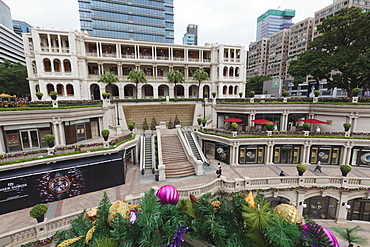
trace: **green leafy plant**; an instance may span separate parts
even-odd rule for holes
[[[283,91],[282,94],[285,98],[289,93],[288,91]]]
[[[110,97],[111,94],[109,93],[102,93],[102,96],[105,97]]]
[[[208,92],[204,92],[204,97],[208,98],[206,97],[208,97]]]
[[[306,130],[309,130],[311,125],[310,123],[304,123],[303,126]]]
[[[149,128],[146,118],[144,118],[143,127],[142,126],[143,130],[149,130]]]
[[[215,97],[217,93],[216,92],[212,92],[212,96]]]
[[[39,92],[36,92],[36,96],[41,97],[43,96],[43,93]]]
[[[361,92],[361,89],[359,88],[353,88],[352,91],[353,95],[356,96]]]
[[[202,118],[198,118],[197,121],[199,125],[202,123]]]
[[[231,123],[230,127],[234,129],[235,131],[238,127],[238,124],[234,122],[232,123]]]
[[[252,97],[255,95],[255,91],[250,91],[251,98]]]
[[[132,121],[128,123],[128,127],[130,130],[131,132],[133,130],[135,126],[135,122]]]
[[[320,94],[320,90],[314,90],[314,93],[316,97]]]
[[[55,91],[51,91],[49,94],[49,96],[57,96],[58,94],[59,93]]]
[[[352,167],[348,165],[340,165],[340,169],[342,172],[346,172],[347,173],[351,171],[352,169]]]
[[[157,123],[155,117],[153,116],[151,123],[151,130],[156,130]]]
[[[101,131],[101,135],[104,136],[109,136],[110,132],[109,130],[105,129]]]
[[[205,124],[206,122],[207,124],[207,119],[202,119],[201,122]]]
[[[47,134],[49,135],[45,135],[44,140],[45,142],[50,143],[54,142],[55,140],[55,136],[51,134]]]
[[[300,164],[296,166],[297,170],[297,171],[301,172],[305,172],[307,169],[308,168],[304,165]]]
[[[268,130],[272,129],[274,125],[275,124],[271,122],[267,122],[265,125]]]
[[[347,132],[351,127],[352,125],[349,123],[344,123],[343,126]]]
[[[30,215],[32,218],[36,218],[46,214],[47,210],[48,210],[48,206],[45,204],[36,204],[30,211]]]
[[[240,99],[242,97],[243,93],[241,92],[239,92]]]
[[[368,239],[364,237],[358,236],[357,237],[358,232],[363,231],[364,231],[359,225],[353,228],[333,227],[332,230],[337,233],[338,233],[340,237],[348,242],[349,246],[354,246],[351,244],[357,244],[365,246],[368,242]]]

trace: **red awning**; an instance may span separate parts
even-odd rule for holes
[[[257,120],[253,120],[251,121],[257,124],[265,124],[269,122],[274,123],[272,124],[276,124],[277,123],[264,119],[259,119]]]
[[[234,118],[227,118],[229,119],[225,119],[222,121],[227,122],[242,122],[242,119]]]
[[[308,123],[313,124],[330,124],[330,123],[315,119],[308,119],[304,120],[297,120],[299,121]]]

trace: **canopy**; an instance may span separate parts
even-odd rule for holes
[[[251,121],[257,124],[265,124],[269,122],[274,123],[272,124],[276,124],[276,123],[269,120],[263,119],[259,119],[257,120],[253,120]]]
[[[229,119],[225,119],[222,121],[227,122],[242,122],[242,119],[234,118],[227,118]]]
[[[330,124],[330,123],[315,119],[308,119],[304,120],[297,120],[299,121],[308,123],[313,124]]]

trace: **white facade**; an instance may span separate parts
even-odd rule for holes
[[[218,98],[239,98],[239,92],[244,92],[246,79],[245,66],[245,59],[246,55],[245,48],[240,46],[212,44],[207,46],[193,46],[123,40],[90,37],[83,33],[79,32],[47,30],[35,28],[31,33],[24,35],[24,40],[26,60],[32,99],[36,100],[35,92],[41,92],[45,95],[44,100],[49,100],[49,91],[57,91],[59,100],[80,100],[101,99],[101,92],[110,92],[114,99],[136,98],[136,85],[127,79],[129,71],[133,69],[142,69],[146,75],[148,83],[138,85],[138,98],[163,98],[167,96],[171,98],[175,96],[173,83],[168,83],[167,74],[173,70],[178,70],[184,73],[185,83],[176,85],[176,96],[186,98],[201,98],[206,91],[210,96],[212,92],[217,92]],[[119,82],[109,85],[97,82],[104,72],[111,72],[117,75]],[[201,83],[198,89],[198,82],[193,80],[193,72],[198,69],[204,69],[209,75],[209,80]]]

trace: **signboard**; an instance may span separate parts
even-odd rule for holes
[[[273,88],[278,89],[280,88],[280,78],[273,78],[272,81],[272,89],[275,89]]]

